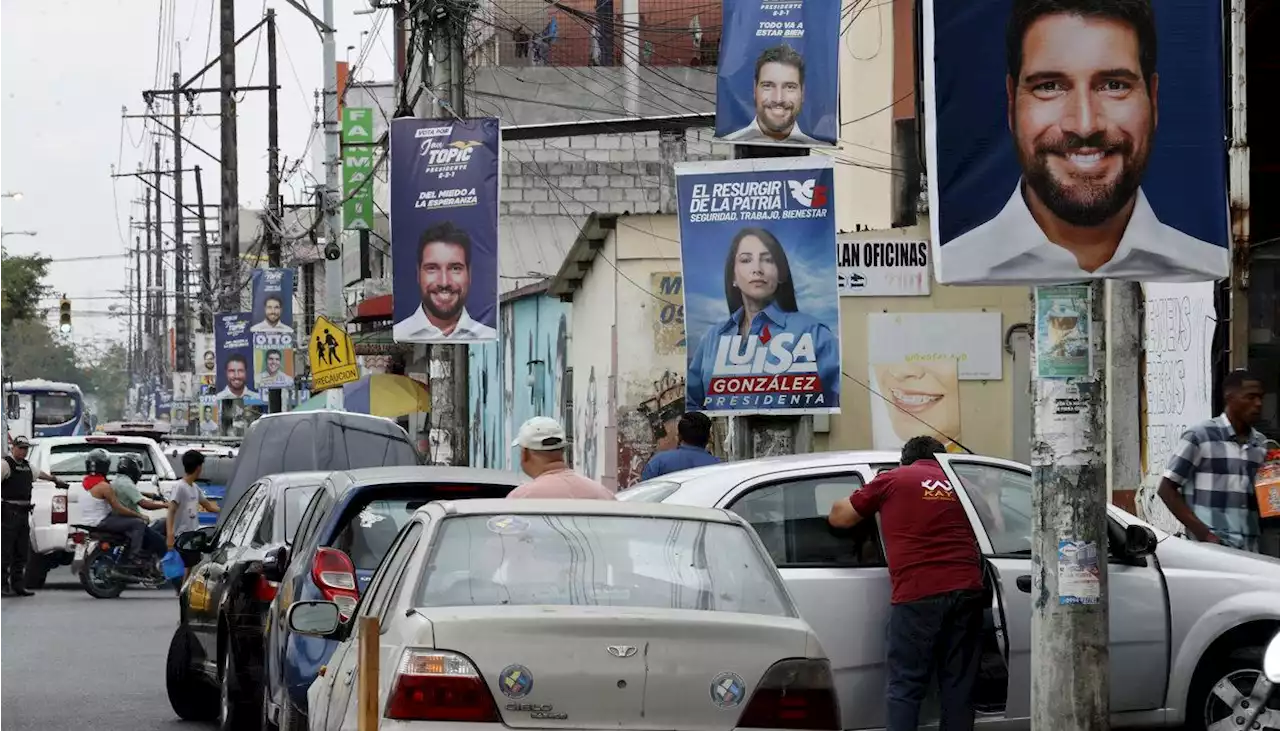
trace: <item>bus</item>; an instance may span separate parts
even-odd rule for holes
[[[32,439],[59,436],[79,436],[89,433],[84,394],[78,385],[39,379],[6,383],[4,389],[4,401],[7,420],[7,442],[23,435]]]

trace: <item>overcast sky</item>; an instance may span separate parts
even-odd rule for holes
[[[127,302],[122,291],[130,280],[132,260],[122,256],[74,263],[57,259],[122,254],[141,231],[130,231],[130,217],[141,223],[143,186],[132,178],[112,180],[111,169],[133,173],[139,164],[152,169],[152,137],[143,119],[120,120],[122,106],[131,114],[145,113],[142,90],[170,86],[172,72],[180,71],[184,81],[217,53],[217,0],[0,0],[0,186],[6,192],[22,192],[22,200],[3,199],[0,221],[4,231],[36,231],[38,236],[4,236],[4,249],[11,254],[39,253],[54,259],[48,284],[72,299],[77,341],[121,336],[125,321],[93,314]],[[311,179],[310,156],[306,154],[323,74],[321,39],[308,19],[283,0],[236,0],[237,37],[258,22],[270,5],[278,17],[280,146],[283,164],[306,155],[308,163],[282,187],[286,202],[295,201]],[[390,80],[394,69],[390,10],[368,15],[352,14],[369,7],[367,0],[335,0],[337,60],[362,61],[356,75],[360,80]],[[241,205],[260,207],[266,192],[267,93],[250,91],[240,103],[238,121],[240,195]],[[236,56],[239,85],[267,83],[266,35],[260,33],[242,43]],[[219,202],[218,165],[187,144],[184,148],[184,167],[201,166],[206,203]],[[188,137],[215,155],[220,154],[217,118],[195,118],[183,126]],[[217,113],[218,94],[197,95],[198,111]],[[172,167],[172,140],[162,139],[162,165]],[[185,178],[185,202],[195,204],[194,173]],[[216,65],[198,86],[218,87]],[[302,0],[320,17],[323,0]],[[157,113],[171,114],[171,105],[156,102]],[[165,206],[165,221],[172,221],[171,208]]]

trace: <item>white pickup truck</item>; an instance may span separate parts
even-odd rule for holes
[[[155,440],[141,437],[96,435],[69,437],[48,437],[35,440],[28,458],[34,473],[44,472],[71,483],[68,489],[59,489],[51,482],[37,480],[33,486],[31,523],[32,551],[25,573],[25,585],[31,588],[40,588],[44,583],[48,572],[55,567],[72,564],[75,553],[77,534],[68,527],[80,522],[80,497],[84,492],[81,481],[85,475],[85,458],[91,449],[102,448],[112,455],[112,470],[114,474],[118,456],[127,453],[140,457],[143,468],[143,482],[138,487],[144,493],[158,493],[167,498],[178,479],[172,466]],[[143,511],[154,520],[164,516],[164,511]]]

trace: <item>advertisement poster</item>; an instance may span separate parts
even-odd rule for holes
[[[717,77],[716,122],[715,137],[724,142],[760,145],[833,146],[838,138],[838,48],[842,21],[841,3],[830,0],[725,0]]]
[[[1226,126],[1223,11],[1221,2],[1136,0],[1086,4],[1089,19],[1039,0],[971,0],[967,2],[923,1],[923,59],[929,206],[938,282],[945,284],[1062,284],[1097,279],[1154,282],[1192,282],[1218,280],[1229,274]]]
[[[194,409],[199,409],[199,434],[206,436],[218,435],[220,432],[220,425],[218,415],[218,406],[215,404],[203,404],[191,407]]]
[[[1084,378],[1092,373],[1092,335],[1091,286],[1035,287],[1036,317],[1035,335],[1036,341],[1036,377],[1043,379]]]
[[[839,413],[841,392],[839,299],[835,278],[835,223],[832,160],[820,156],[688,163],[676,163],[687,352],[686,400],[690,409],[725,415]]]
[[[233,399],[256,399],[259,395],[251,389],[253,370],[253,348],[250,329],[252,312],[218,313],[214,315],[217,366],[216,399],[222,401]]]
[[[195,334],[196,357],[195,362],[195,373],[199,385],[212,387],[216,382],[216,374],[217,368],[215,339],[212,333],[199,332]]]
[[[1093,542],[1065,539],[1058,541],[1058,592],[1060,605],[1090,605],[1099,603],[1101,594],[1101,576],[1099,567],[1098,546]]]
[[[390,139],[390,181],[394,316],[393,339],[400,343],[483,342],[497,340],[498,294],[498,218],[500,127],[498,118],[447,120],[402,118],[392,121]]]
[[[172,390],[174,401],[181,403],[186,403],[198,398],[198,393],[195,389],[195,383],[194,374],[187,372],[176,372],[172,374]]]
[[[957,360],[949,358],[935,360],[897,361],[882,362],[872,354],[869,365],[874,393],[870,400],[873,442],[875,449],[898,450],[913,437],[924,435],[934,436],[950,449],[964,440],[962,420]]]
[[[863,234],[844,234],[839,236],[837,247],[837,282],[841,296],[926,296],[930,294],[930,244],[925,240],[885,240],[865,239]]]
[[[252,273],[252,325],[250,329],[253,346],[253,371],[255,375],[254,386],[259,390],[292,388],[294,384],[294,344],[295,332],[293,316],[294,271],[284,268],[255,269]]]

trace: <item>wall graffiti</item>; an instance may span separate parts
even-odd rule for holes
[[[685,377],[669,370],[652,383],[652,387],[638,405],[621,407],[618,415],[619,433],[618,446],[618,488],[623,489],[638,482],[644,467],[655,453],[678,446],[676,426],[680,416],[685,412]]]
[[[577,431],[577,439],[575,445],[575,468],[582,474],[592,479],[600,479],[599,450],[600,426],[597,381],[594,365],[590,369],[583,403],[575,415],[575,425],[581,427]]]
[[[655,303],[652,309],[652,323],[655,352],[661,355],[667,355],[684,352],[686,345],[682,277],[682,272],[656,272],[651,274],[650,291],[662,304]]]

